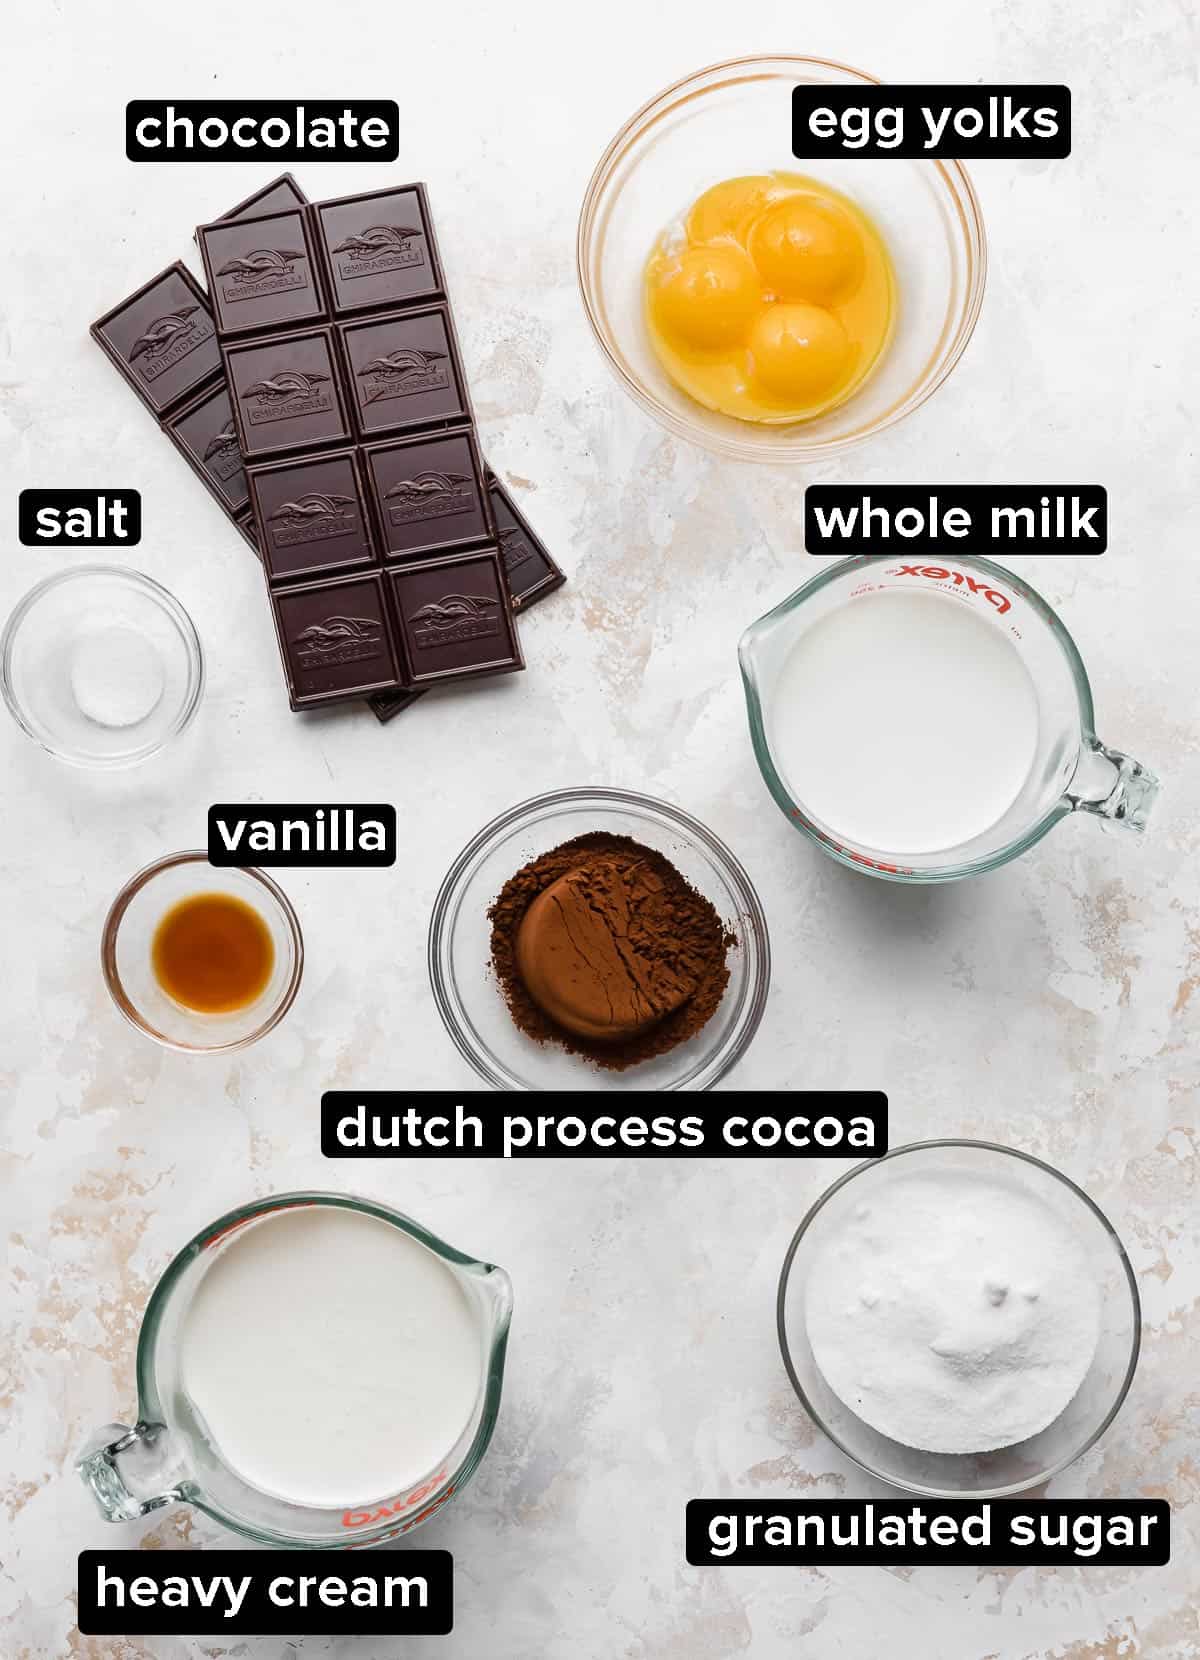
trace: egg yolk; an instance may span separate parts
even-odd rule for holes
[[[748,341],[754,379],[772,396],[783,400],[807,403],[833,391],[846,376],[853,352],[844,327],[832,313],[815,305],[780,303],[767,307],[751,329]]]
[[[853,293],[862,280],[865,262],[862,238],[849,215],[836,204],[799,194],[770,206],[754,224],[749,240],[749,252],[765,284],[780,299],[826,306]]]
[[[778,193],[779,187],[770,175],[735,177],[711,187],[696,200],[686,220],[686,234],[691,243],[704,243],[729,237],[744,244],[752,221]]]
[[[783,170],[731,177],[708,188],[654,243],[644,269],[643,306],[650,346],[673,386],[702,406],[733,419],[778,426],[814,420],[854,396],[878,366],[892,337],[896,315],[896,280],[888,250],[875,224],[855,201],[816,178]]]
[[[730,346],[744,336],[762,302],[761,284],[753,262],[740,247],[719,245],[687,248],[660,275],[652,296],[652,306],[659,325],[667,335],[693,348],[708,349]]]

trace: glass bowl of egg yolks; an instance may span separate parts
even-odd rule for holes
[[[790,154],[792,88],[797,84],[874,86],[874,78],[832,62],[789,55],[726,61],[676,83],[635,113],[609,145],[592,176],[578,222],[577,263],[585,310],[605,357],[633,399],[670,432],[730,458],[781,463],[821,458],[885,429],[922,404],[949,375],[969,341],[982,303],[987,247],[980,208],[966,173],[957,163],[859,157],[797,162]]]

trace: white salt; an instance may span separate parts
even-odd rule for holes
[[[111,729],[132,726],[148,718],[163,696],[165,679],[162,662],[156,647],[133,628],[113,624],[85,634],[76,643],[70,661],[70,687],[77,706],[89,720]]]

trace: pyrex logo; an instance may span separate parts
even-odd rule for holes
[[[965,587],[972,593],[980,595],[1002,615],[1011,609],[1011,600],[1001,592],[958,570],[937,566],[902,565],[884,573],[890,576],[912,575],[936,581],[952,581],[955,586]]]
[[[376,1524],[402,1515],[434,1492],[446,1478],[448,1472],[444,1467],[437,1475],[410,1492],[373,1509],[347,1510],[343,1512],[342,1523],[343,1528],[356,1528]],[[434,1504],[429,1506],[417,1516],[406,1518],[406,1527],[395,1531],[404,1531],[422,1520],[447,1501],[456,1489],[451,1485]]]

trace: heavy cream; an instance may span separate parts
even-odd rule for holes
[[[1031,771],[1038,739],[1038,705],[1030,675],[1005,633],[960,597],[931,592],[880,590],[859,596],[823,617],[798,638],[781,669],[765,710],[771,754],[791,796],[836,837],[894,855],[933,853],[959,846],[992,827],[1015,801]]]
[[[1099,1336],[1100,1296],[1084,1249],[1074,1233],[1045,1202],[1013,1183],[953,1171],[881,1182],[816,1254],[805,1282],[805,1323],[813,1358],[831,1390],[867,1424],[906,1446],[942,1453],[974,1453],[1019,1443],[1047,1427],[1072,1400],[1091,1366]]]
[[[265,1215],[232,1237],[204,1276],[184,1317],[181,1339],[181,1384],[218,1456],[251,1485],[295,1503],[340,1507],[397,1494],[435,1473],[473,1418],[484,1374],[482,1325],[456,1278],[439,1257],[395,1226],[362,1212],[326,1206],[308,1206]]]

